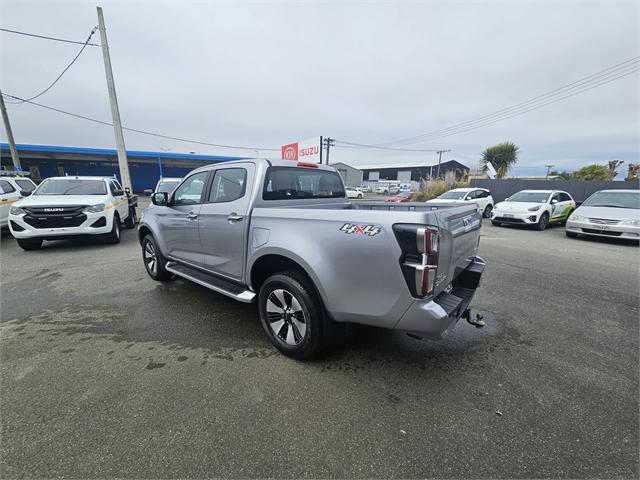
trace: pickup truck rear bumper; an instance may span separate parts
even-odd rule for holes
[[[395,329],[404,331],[434,340],[442,339],[452,329],[471,303],[486,264],[483,259],[475,256],[469,266],[454,280],[451,291],[440,293],[437,297],[427,300],[415,300],[396,325]]]

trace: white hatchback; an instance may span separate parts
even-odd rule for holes
[[[473,201],[478,205],[479,211],[483,212],[483,217],[490,218],[492,209],[494,205],[494,201],[489,190],[482,188],[458,188],[447,191],[436,198],[428,201],[425,203],[436,203],[441,204],[445,203],[456,204],[460,204]]]

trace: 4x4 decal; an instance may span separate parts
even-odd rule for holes
[[[345,223],[339,230],[347,234],[362,234],[370,236],[374,236],[381,232],[383,228],[372,225],[357,225],[349,223]]]

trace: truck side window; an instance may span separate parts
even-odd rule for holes
[[[0,180],[0,193],[4,193],[4,194],[13,192],[16,190],[15,189],[8,181],[4,180]]]
[[[200,172],[189,177],[175,190],[173,204],[176,205],[182,205],[197,204],[201,203],[201,197],[208,173],[209,172]]]
[[[246,191],[247,170],[243,168],[229,168],[227,169],[220,169],[216,170],[208,200],[211,203],[220,203],[233,201],[243,197]]]

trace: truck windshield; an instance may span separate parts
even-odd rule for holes
[[[322,198],[336,198],[345,197],[345,191],[340,177],[337,172],[299,167],[268,167],[263,193],[263,200],[280,200]]]
[[[101,180],[91,180],[68,178],[70,179],[50,179],[45,181],[34,191],[33,195],[106,195],[107,192],[105,182]]]
[[[633,209],[640,209],[640,192],[604,192],[597,192],[590,196],[581,206],[602,207],[626,208]]]
[[[443,199],[463,199],[464,197],[468,192],[466,191],[448,191],[439,196],[438,198]]]
[[[508,201],[515,202],[543,203],[547,201],[551,192],[530,192],[522,191],[515,194],[508,199]]]

